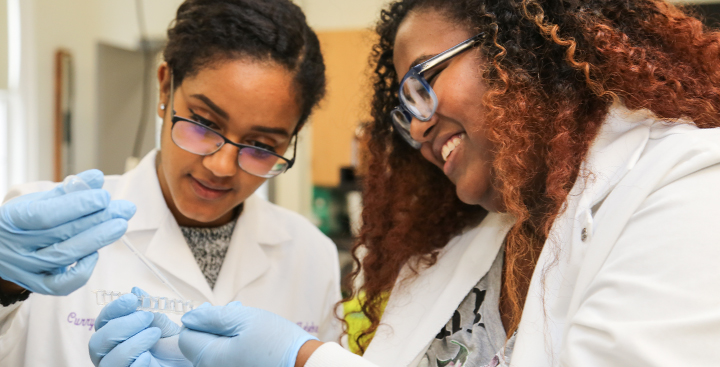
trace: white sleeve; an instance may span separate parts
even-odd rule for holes
[[[5,203],[17,197],[27,194],[42,191],[50,190],[55,187],[55,183],[48,181],[38,181],[29,183],[21,184],[10,187],[8,191],[3,199],[2,203]]]
[[[649,196],[629,220],[604,264],[588,287],[578,311],[571,320],[559,360],[561,366],[595,366],[600,367],[631,366],[636,367],[691,366],[695,367],[720,365],[720,223],[720,165],[715,165],[682,178],[658,189]]]
[[[341,305],[336,308],[337,303],[341,300],[340,283],[340,273],[338,255],[336,245],[328,239],[329,244],[328,247],[328,265],[327,269],[330,274],[325,293],[324,310],[325,311],[322,322],[318,330],[318,338],[324,342],[337,342],[342,332],[342,325],[336,315],[341,315],[342,309]]]
[[[24,345],[26,339],[28,320],[29,322],[29,302],[31,302],[32,294],[28,300],[21,302],[17,302],[6,307],[0,307],[0,362],[7,362],[9,366],[15,364],[8,361],[17,359],[17,354],[21,351],[20,347]]]
[[[339,345],[335,343],[324,343],[313,353],[306,363],[304,367],[376,367],[378,366],[349,351],[343,348]]]

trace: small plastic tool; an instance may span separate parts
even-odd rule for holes
[[[120,239],[123,243],[138,259],[142,261],[145,266],[164,284],[169,288],[184,302],[185,298],[155,266],[140,252],[134,246],[124,234]],[[63,183],[63,188],[66,193],[92,189],[89,185],[79,177],[74,175],[71,175],[66,177]]]
[[[193,301],[174,299],[170,299],[165,297],[145,296],[137,296],[140,301],[140,305],[136,310],[153,312],[179,314],[183,314],[195,308],[193,302]],[[115,292],[103,290],[95,290],[96,301],[98,305],[104,306],[117,299],[121,296],[128,293]]]

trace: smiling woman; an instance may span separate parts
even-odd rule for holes
[[[367,126],[368,154],[362,229],[354,252],[361,257],[354,275],[363,281],[354,294],[367,321],[360,332],[349,336],[364,350],[361,358],[332,343],[307,342],[298,326],[265,312],[236,304],[193,310],[182,318],[187,329],[180,336],[180,349],[200,365],[275,365],[317,367],[417,366],[422,367],[467,366],[715,366],[720,359],[720,350],[709,345],[720,338],[720,273],[717,269],[720,207],[720,54],[720,32],[663,0],[400,0],[390,3],[380,16],[374,61],[372,122]],[[262,326],[269,324],[284,333],[273,334]],[[268,348],[256,340],[273,340]]]
[[[19,257],[13,262],[0,262],[0,284],[3,303],[16,302],[0,311],[0,359],[5,366],[79,366],[91,363],[106,365],[145,365],[172,359],[176,365],[190,365],[177,348],[177,337],[164,328],[162,334],[156,332],[157,323],[144,323],[148,316],[128,303],[110,303],[108,310],[123,308],[123,312],[103,312],[94,324],[95,334],[87,328],[68,327],[68,318],[94,320],[98,312],[89,291],[96,289],[127,291],[137,285],[155,296],[167,295],[169,290],[155,280],[121,243],[112,244],[123,231],[184,295],[196,302],[219,304],[237,301],[280,314],[298,324],[306,325],[315,338],[336,340],[341,330],[334,316],[334,304],[340,300],[338,256],[334,244],[306,219],[252,195],[263,182],[292,168],[298,133],[325,92],[325,69],[317,37],[307,24],[301,9],[288,0],[188,0],[182,3],[168,32],[168,42],[157,75],[160,87],[157,113],[163,120],[160,150],[149,153],[136,168],[121,176],[104,177],[97,171],[80,174],[104,204],[97,216],[118,221],[114,231],[96,231],[111,238],[79,238],[84,243],[98,243],[90,253],[105,245],[98,255],[83,253],[83,278],[53,289],[32,286],[28,275],[18,275],[13,264],[25,264],[19,243],[6,241]],[[51,183],[30,183],[13,188],[6,199],[31,200],[33,192],[52,189]],[[27,269],[27,272],[63,273],[77,259],[73,257],[57,269]],[[45,237],[32,237],[26,245],[34,249],[54,245]],[[86,358],[88,341],[91,347],[91,359]],[[60,348],[56,354],[42,345]],[[39,293],[25,300],[30,290]],[[63,340],[72,340],[72,345],[59,344]],[[51,214],[44,212],[37,215],[41,219]],[[74,221],[73,228],[85,228]],[[74,292],[66,297],[51,296]],[[65,213],[68,209],[47,211]]]

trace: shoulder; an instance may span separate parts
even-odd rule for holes
[[[117,190],[123,180],[124,178],[125,180],[126,175],[106,175],[105,177],[104,175],[104,180],[103,189],[104,189],[111,193],[111,195]]]
[[[3,202],[6,202],[16,197],[32,193],[50,190],[60,183],[49,181],[35,181],[31,182],[25,183],[12,186],[4,196]],[[103,188],[111,193],[118,187],[118,184],[123,176],[115,175],[110,175],[108,176],[104,176],[104,181]]]
[[[12,186],[5,195],[3,202],[6,202],[20,196],[36,192],[45,191],[52,189],[57,183],[50,181],[36,181]]]
[[[249,209],[255,211],[258,216],[260,226],[270,231],[284,233],[286,234],[293,246],[322,252],[337,259],[337,249],[334,243],[306,218],[297,213],[269,202],[256,195],[253,195],[245,201]]]
[[[693,175],[696,173],[720,164],[720,128],[702,129],[678,126],[652,130],[647,144],[634,170],[640,171],[646,174],[648,179],[655,177],[655,188],[661,188],[687,176],[701,177],[704,175]]]

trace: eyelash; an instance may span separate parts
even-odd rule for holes
[[[191,119],[209,128],[214,129],[218,127],[215,123],[211,121],[196,114],[194,111],[190,110],[191,114]],[[250,145],[265,149],[272,152],[276,152],[275,147],[267,144],[256,141],[249,141]]]
[[[190,110],[191,112],[191,119],[192,119],[197,122],[210,128],[213,129],[217,128],[217,125],[213,122],[196,114],[194,111]]]
[[[252,144],[251,145],[268,150],[268,151],[275,152],[275,148],[274,147],[267,144],[261,143],[257,141],[251,141]]]

